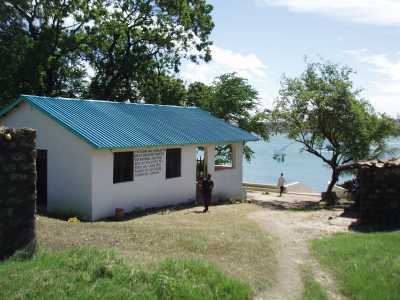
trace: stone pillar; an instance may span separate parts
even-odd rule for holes
[[[32,255],[35,245],[35,221],[36,183],[36,157],[35,144],[36,132],[31,129],[14,129],[0,128],[0,260],[11,256],[17,251],[21,250],[21,254]]]
[[[391,167],[373,168],[375,167],[361,169],[358,174],[358,178],[360,185],[360,219],[361,223],[365,224],[387,226],[400,226],[400,166],[393,166]]]

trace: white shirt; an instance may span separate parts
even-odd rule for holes
[[[278,180],[278,184],[277,185],[279,188],[284,186],[286,183],[286,181],[284,177],[282,176],[280,176]]]

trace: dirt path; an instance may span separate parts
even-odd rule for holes
[[[260,192],[250,192],[248,195],[249,200],[255,201],[266,208],[261,211],[250,214],[248,217],[254,220],[277,239],[278,249],[277,253],[278,267],[276,279],[276,283],[273,288],[258,296],[257,299],[286,300],[293,300],[302,299],[304,287],[302,274],[307,267],[314,274],[315,278],[327,291],[330,299],[345,299],[339,294],[334,282],[329,275],[321,270],[316,260],[311,257],[308,248],[308,241],[323,236],[337,232],[344,232],[353,219],[340,217],[342,210],[328,210],[294,211],[289,209],[297,208],[301,205],[313,205],[318,199],[313,197],[294,195],[285,195],[281,198],[276,195],[265,195]]]

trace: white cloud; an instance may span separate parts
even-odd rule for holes
[[[248,79],[250,84],[254,86],[259,93],[260,100],[265,107],[270,106],[272,97],[270,80],[267,75],[267,67],[259,57],[252,53],[241,53],[219,47],[215,45],[211,47],[212,55],[212,62],[197,64],[189,62],[183,65],[181,72],[181,77],[188,82],[193,82],[198,81],[210,84],[218,76],[227,73],[235,72],[240,76]]]
[[[349,50],[344,52],[353,56],[360,62],[367,65],[367,69],[378,76],[376,79],[371,81],[368,90],[369,97],[371,102],[378,111],[385,112],[394,116],[400,113],[400,59],[397,54],[392,57],[384,54],[371,54],[367,49],[363,49],[359,50]]]
[[[400,25],[400,0],[255,0],[258,5],[265,6],[285,7],[292,12],[301,13],[314,13],[332,17],[347,21],[360,23],[384,25]]]
[[[380,75],[380,79],[372,82],[381,92],[388,93],[400,93],[400,58],[395,57],[391,59],[388,55],[382,54],[373,54],[369,53],[365,48],[360,50],[348,50],[344,52],[349,54],[356,58],[360,62],[368,65],[368,70],[377,74]]]
[[[212,61],[207,64],[200,64],[188,63],[183,67],[182,76],[189,81],[201,81],[206,83],[210,83],[217,76],[224,73],[233,72],[237,72],[239,75],[249,79],[258,79],[266,77],[266,65],[254,54],[244,54],[221,48],[217,46],[211,46],[212,56]]]
[[[371,95],[369,99],[371,104],[372,104],[376,111],[383,113],[385,113],[393,117],[398,117],[400,114],[400,94],[374,94],[376,95]]]

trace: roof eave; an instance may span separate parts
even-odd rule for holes
[[[100,147],[96,144],[89,140],[89,139],[82,135],[77,131],[71,128],[71,127],[64,123],[59,120],[54,116],[39,106],[32,102],[27,99],[26,101],[33,107],[44,114],[71,133],[76,136],[81,140],[89,145],[93,148],[96,149],[100,149]]]
[[[0,118],[4,117],[5,116],[15,108],[19,106],[20,103],[26,100],[26,99],[21,96],[19,96],[19,97],[4,108],[1,110],[0,111]]]
[[[76,136],[84,142],[88,144],[95,149],[100,149],[100,147],[89,140],[59,120],[31,101],[24,95],[20,95],[18,98],[2,110],[0,112],[0,118],[4,117],[5,116],[14,109],[20,105],[23,101],[27,102],[30,106],[36,109],[47,116],[53,120],[62,127],[69,131],[71,133]]]
[[[108,151],[117,150],[124,150],[126,151],[136,149],[154,148],[173,147],[193,146],[196,145],[211,145],[226,144],[241,143],[253,141],[257,141],[261,140],[259,138],[255,138],[255,139],[238,140],[222,141],[211,141],[200,143],[196,143],[174,144],[167,144],[147,145],[143,145],[131,147],[127,146],[128,147],[114,147],[110,146],[102,147],[98,147],[97,150],[110,150]]]

